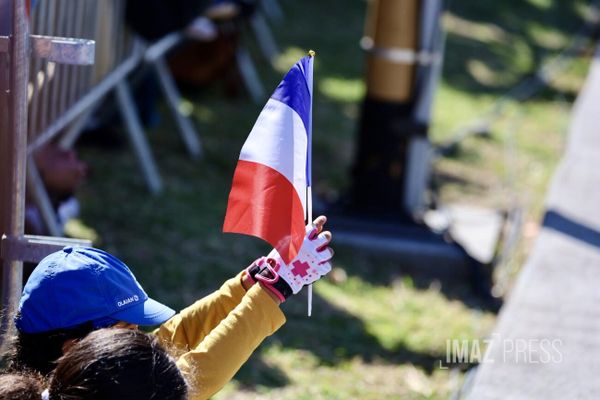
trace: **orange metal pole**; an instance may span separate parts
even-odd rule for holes
[[[420,0],[370,0],[369,5],[365,37],[370,39],[374,49],[392,49],[410,51],[416,53],[418,49]],[[405,102],[411,100],[414,90],[415,62],[402,63],[383,57],[381,53],[372,52],[368,54],[366,79],[367,87],[367,96],[374,99],[398,102]]]

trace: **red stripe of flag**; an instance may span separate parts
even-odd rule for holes
[[[239,160],[235,171],[227,208],[223,230],[225,232],[238,233],[256,236],[261,238],[271,244],[279,253],[285,262],[289,264],[296,256],[304,239],[305,231],[304,212],[302,204],[297,192],[289,180],[276,170],[262,164],[243,160]]]

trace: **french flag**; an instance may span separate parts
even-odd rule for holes
[[[310,51],[309,56],[304,57],[295,64],[285,76],[262,110],[243,147],[235,170],[223,228],[223,232],[240,233],[259,237],[271,244],[279,253],[284,261],[289,264],[297,255],[305,235],[305,219],[310,207],[312,96],[312,85],[314,53]]]

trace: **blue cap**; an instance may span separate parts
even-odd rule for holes
[[[15,322],[19,331],[26,333],[37,333],[74,327],[90,321],[105,321],[109,319],[141,325],[155,325],[163,323],[175,314],[174,310],[149,298],[127,266],[117,258],[108,253],[98,249],[85,247],[67,247],[62,250],[51,254],[42,260],[35,269],[25,285],[19,306],[19,313]]]

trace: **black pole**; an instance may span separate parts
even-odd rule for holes
[[[415,135],[427,135],[427,126],[419,124],[414,120],[414,102],[395,102],[366,98],[363,104],[358,137],[358,144],[354,163],[351,174],[353,184],[351,190],[349,207],[353,214],[378,219],[409,220],[410,216],[403,206],[407,156],[409,141]]]
[[[378,219],[383,219],[393,222],[409,220],[409,216],[403,206],[404,189],[406,176],[406,164],[410,137],[418,131],[426,133],[426,127],[417,127],[414,121],[416,64],[415,56],[418,48],[420,0],[369,0],[365,35],[361,43],[367,52],[366,73],[367,94],[363,104],[358,136],[356,155],[351,174],[353,179],[349,198],[348,211],[357,216]]]

